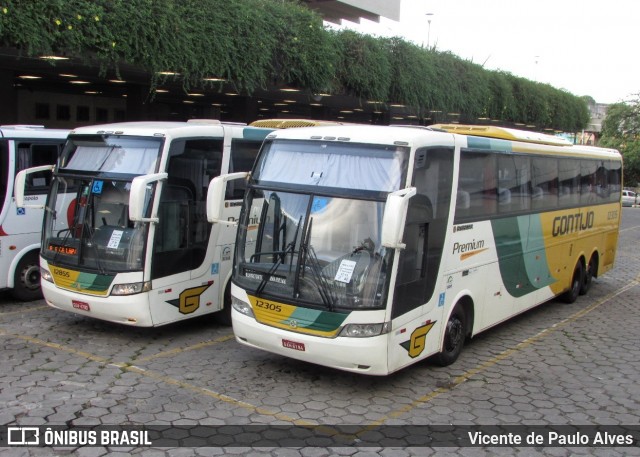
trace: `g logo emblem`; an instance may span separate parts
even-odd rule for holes
[[[432,328],[436,322],[429,321],[423,325],[415,329],[412,333],[409,341],[406,341],[400,344],[408,351],[408,355],[412,358],[418,357],[424,350],[426,346],[426,336]]]
[[[209,288],[210,284],[207,285],[186,289],[180,293],[178,300],[171,300],[167,302],[175,306],[176,306],[181,314],[189,314],[195,312],[200,306],[200,297],[205,290]]]

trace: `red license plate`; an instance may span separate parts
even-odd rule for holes
[[[283,347],[300,351],[305,351],[305,345],[302,343],[297,342],[289,340],[283,339],[282,342]]]
[[[72,300],[72,306],[77,309],[79,309],[85,311],[90,311],[90,307],[88,303],[76,300]]]

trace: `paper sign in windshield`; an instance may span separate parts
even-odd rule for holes
[[[123,230],[114,230],[107,245],[107,248],[112,249],[117,249],[121,240],[123,234]]]
[[[351,260],[343,259],[341,262],[335,277],[334,280],[345,283],[350,283],[356,264],[356,262]]]

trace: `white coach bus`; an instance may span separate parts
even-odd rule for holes
[[[229,296],[228,288],[236,228],[223,226],[211,227],[206,218],[206,200],[209,181],[222,173],[250,170],[264,137],[273,130],[202,120],[187,122],[133,122],[77,128],[71,132],[53,176],[50,192],[46,204],[40,261],[43,293],[47,303],[52,307],[108,321],[136,326],[156,326],[222,310],[217,315],[223,323],[230,323]],[[238,181],[223,198],[227,218],[238,217],[245,184]],[[17,193],[31,170],[26,170],[16,182]]]
[[[43,205],[48,192],[51,176],[47,170],[51,169],[56,161],[68,134],[68,130],[46,129],[42,126],[24,125],[5,125],[0,128],[0,289],[10,289],[14,298],[26,301],[41,298],[39,265],[38,256],[43,213],[42,209],[25,209],[16,206],[13,193],[15,176],[21,170],[32,167],[43,167],[40,171],[32,174],[29,181],[25,183],[24,195],[26,200],[35,205]]]
[[[384,375],[429,357],[440,365],[454,363],[466,339],[528,309],[558,296],[571,303],[588,290],[593,278],[610,270],[614,264],[621,210],[620,201],[622,162],[618,151],[573,145],[554,136],[502,128],[445,125],[433,128],[362,126],[341,126],[280,130],[268,135],[250,177],[240,217],[232,281],[233,329],[239,343],[285,356],[358,373]],[[228,224],[221,203],[226,185],[246,174],[217,177],[211,184],[208,217],[215,227]]]

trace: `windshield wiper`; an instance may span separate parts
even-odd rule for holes
[[[290,270],[292,265],[293,257],[295,253],[295,246],[297,239],[299,228],[302,220],[302,216],[300,216],[297,228],[292,241],[287,245],[285,249],[280,251],[264,252],[254,253],[250,258],[250,262],[252,262],[254,258],[259,255],[272,254],[279,254],[276,262],[272,266],[266,274],[263,273],[262,279],[256,291],[258,294],[262,292],[266,286],[266,285],[277,269],[285,260],[288,253],[291,253]]]
[[[318,288],[318,292],[325,306],[331,311],[333,311],[335,299],[331,292],[331,288],[321,273],[321,267],[314,249],[310,244],[310,238],[312,229],[313,217],[310,217],[306,235],[303,238],[300,248],[300,257],[301,257],[295,277],[294,286],[294,296],[299,297],[299,279],[306,266],[307,259],[309,259],[310,269],[312,277]]]

